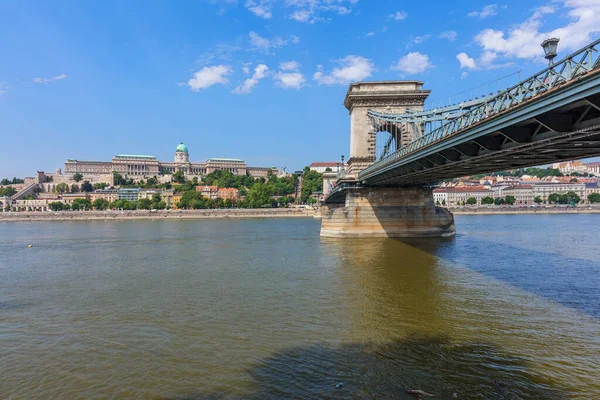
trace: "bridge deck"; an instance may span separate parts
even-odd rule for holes
[[[378,161],[360,173],[358,178],[361,183],[374,186],[395,185],[429,184],[454,177],[531,166],[600,155],[600,59],[595,48],[600,42],[596,41],[585,48],[518,85],[501,93],[494,99],[467,114],[459,120],[453,121],[413,143]],[[395,122],[402,122],[402,116],[397,116]],[[581,60],[574,61],[576,56],[582,56]]]

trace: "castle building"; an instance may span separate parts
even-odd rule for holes
[[[173,174],[181,170],[187,176],[203,176],[219,170],[231,171],[234,175],[261,177],[266,177],[270,172],[279,175],[279,171],[274,167],[248,167],[244,161],[240,159],[218,158],[210,158],[204,163],[190,162],[188,148],[183,142],[176,147],[173,162],[163,162],[152,156],[119,154],[114,156],[111,162],[93,161],[82,161],[75,159],[69,159],[65,162],[64,173],[68,175],[79,173],[83,175],[90,175],[111,174],[115,172],[127,177],[138,178]]]

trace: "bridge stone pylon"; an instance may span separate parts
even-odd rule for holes
[[[366,113],[370,110],[387,113],[403,113],[410,109],[419,111],[423,109],[424,102],[431,91],[422,89],[423,81],[380,81],[378,82],[360,82],[351,84],[345,98],[344,105],[349,110],[351,123],[350,131],[350,156],[348,162],[347,176],[356,178],[359,172],[371,165],[376,160],[376,131]],[[409,130],[405,130],[398,145],[406,145],[414,140],[414,133]]]

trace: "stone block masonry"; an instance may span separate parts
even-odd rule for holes
[[[452,213],[443,208],[435,206],[431,189],[419,187],[374,187],[361,189],[352,189],[347,191],[345,203],[324,205],[321,230],[321,236],[326,237],[447,237],[455,235],[454,219]]]

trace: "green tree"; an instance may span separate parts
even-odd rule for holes
[[[446,202],[444,198],[442,201],[442,205],[445,206],[446,204]]]
[[[145,198],[143,199],[138,200],[137,204],[137,208],[143,210],[149,210],[151,209],[152,203],[150,199]]]
[[[226,198],[224,202],[224,207],[227,208],[231,208],[233,204],[232,200],[230,198]]]
[[[578,182],[577,178],[571,178],[569,182],[572,183],[576,183]]]
[[[80,188],[77,184],[73,184],[72,186],[71,184],[71,193],[76,193],[80,192]]]
[[[73,201],[72,205],[72,209],[75,210],[91,210],[92,208],[92,204],[90,200],[88,199],[82,198],[78,198]]]
[[[93,185],[93,189],[96,190],[101,190],[105,189],[108,185],[108,184],[103,182],[101,183],[96,183]]]
[[[93,206],[96,210],[104,210],[108,208],[110,204],[111,203],[107,200],[102,198],[99,198],[95,200],[94,199]]]
[[[65,193],[69,192],[69,188],[68,184],[64,183],[59,183],[61,184],[57,184],[54,188],[54,191],[58,193]]]
[[[166,202],[161,200],[161,201],[157,202],[159,203],[153,204],[153,208],[156,209],[162,210],[167,208],[167,206]]]
[[[305,167],[303,174],[303,185],[301,193],[301,202],[306,203],[311,194],[317,191],[322,191],[323,187],[323,183],[322,174],[315,171],[310,171],[309,167]]]
[[[506,195],[504,201],[505,199],[506,204],[510,205],[514,205],[516,201],[516,199],[515,197],[511,195]]]
[[[81,185],[81,191],[84,192],[92,192],[94,189],[92,185],[89,181],[85,180]]]
[[[593,193],[589,195],[588,196],[588,201],[591,203],[600,203],[600,193]]]
[[[157,205],[162,201],[161,196],[159,193],[155,193],[152,195],[151,204],[151,208],[154,209],[162,209]],[[166,208],[166,204],[165,203],[165,207],[162,208]]]
[[[490,205],[494,204],[494,198],[490,196],[486,196],[481,199],[481,204],[486,205]]]
[[[260,182],[253,185],[251,189],[249,190],[248,195],[249,206],[252,208],[259,208],[266,204],[270,204],[270,197],[268,189],[266,184]]]
[[[179,170],[172,175],[172,181],[174,182],[181,183],[179,184],[185,183],[185,176],[182,170]]]
[[[581,199],[581,197],[576,193],[572,191],[570,191],[566,193],[566,200],[565,204],[576,204],[580,203]]]
[[[59,201],[55,201],[48,204],[49,208],[53,211],[60,211],[68,209],[68,205],[64,203]]]
[[[553,193],[548,196],[548,202],[551,203],[558,203],[560,199],[560,195],[557,193]]]
[[[283,196],[278,198],[278,203],[283,206],[287,206],[289,202],[289,198],[287,196]]]
[[[534,199],[534,202],[537,204],[541,204],[543,201],[541,197],[540,196],[536,196]]]
[[[17,193],[17,190],[12,187],[8,186],[9,187],[1,188],[0,189],[0,197],[5,196],[10,197]]]
[[[477,199],[474,197],[469,197],[466,202],[469,205],[476,205],[477,203]]]
[[[77,172],[78,173],[75,173],[72,177],[72,178],[75,182],[79,182],[83,179],[83,175]]]
[[[116,185],[123,185],[127,183],[126,181],[121,174],[115,171],[113,173],[113,184]]]
[[[500,197],[494,199],[494,204],[496,205],[500,205],[505,204],[505,199]]]

